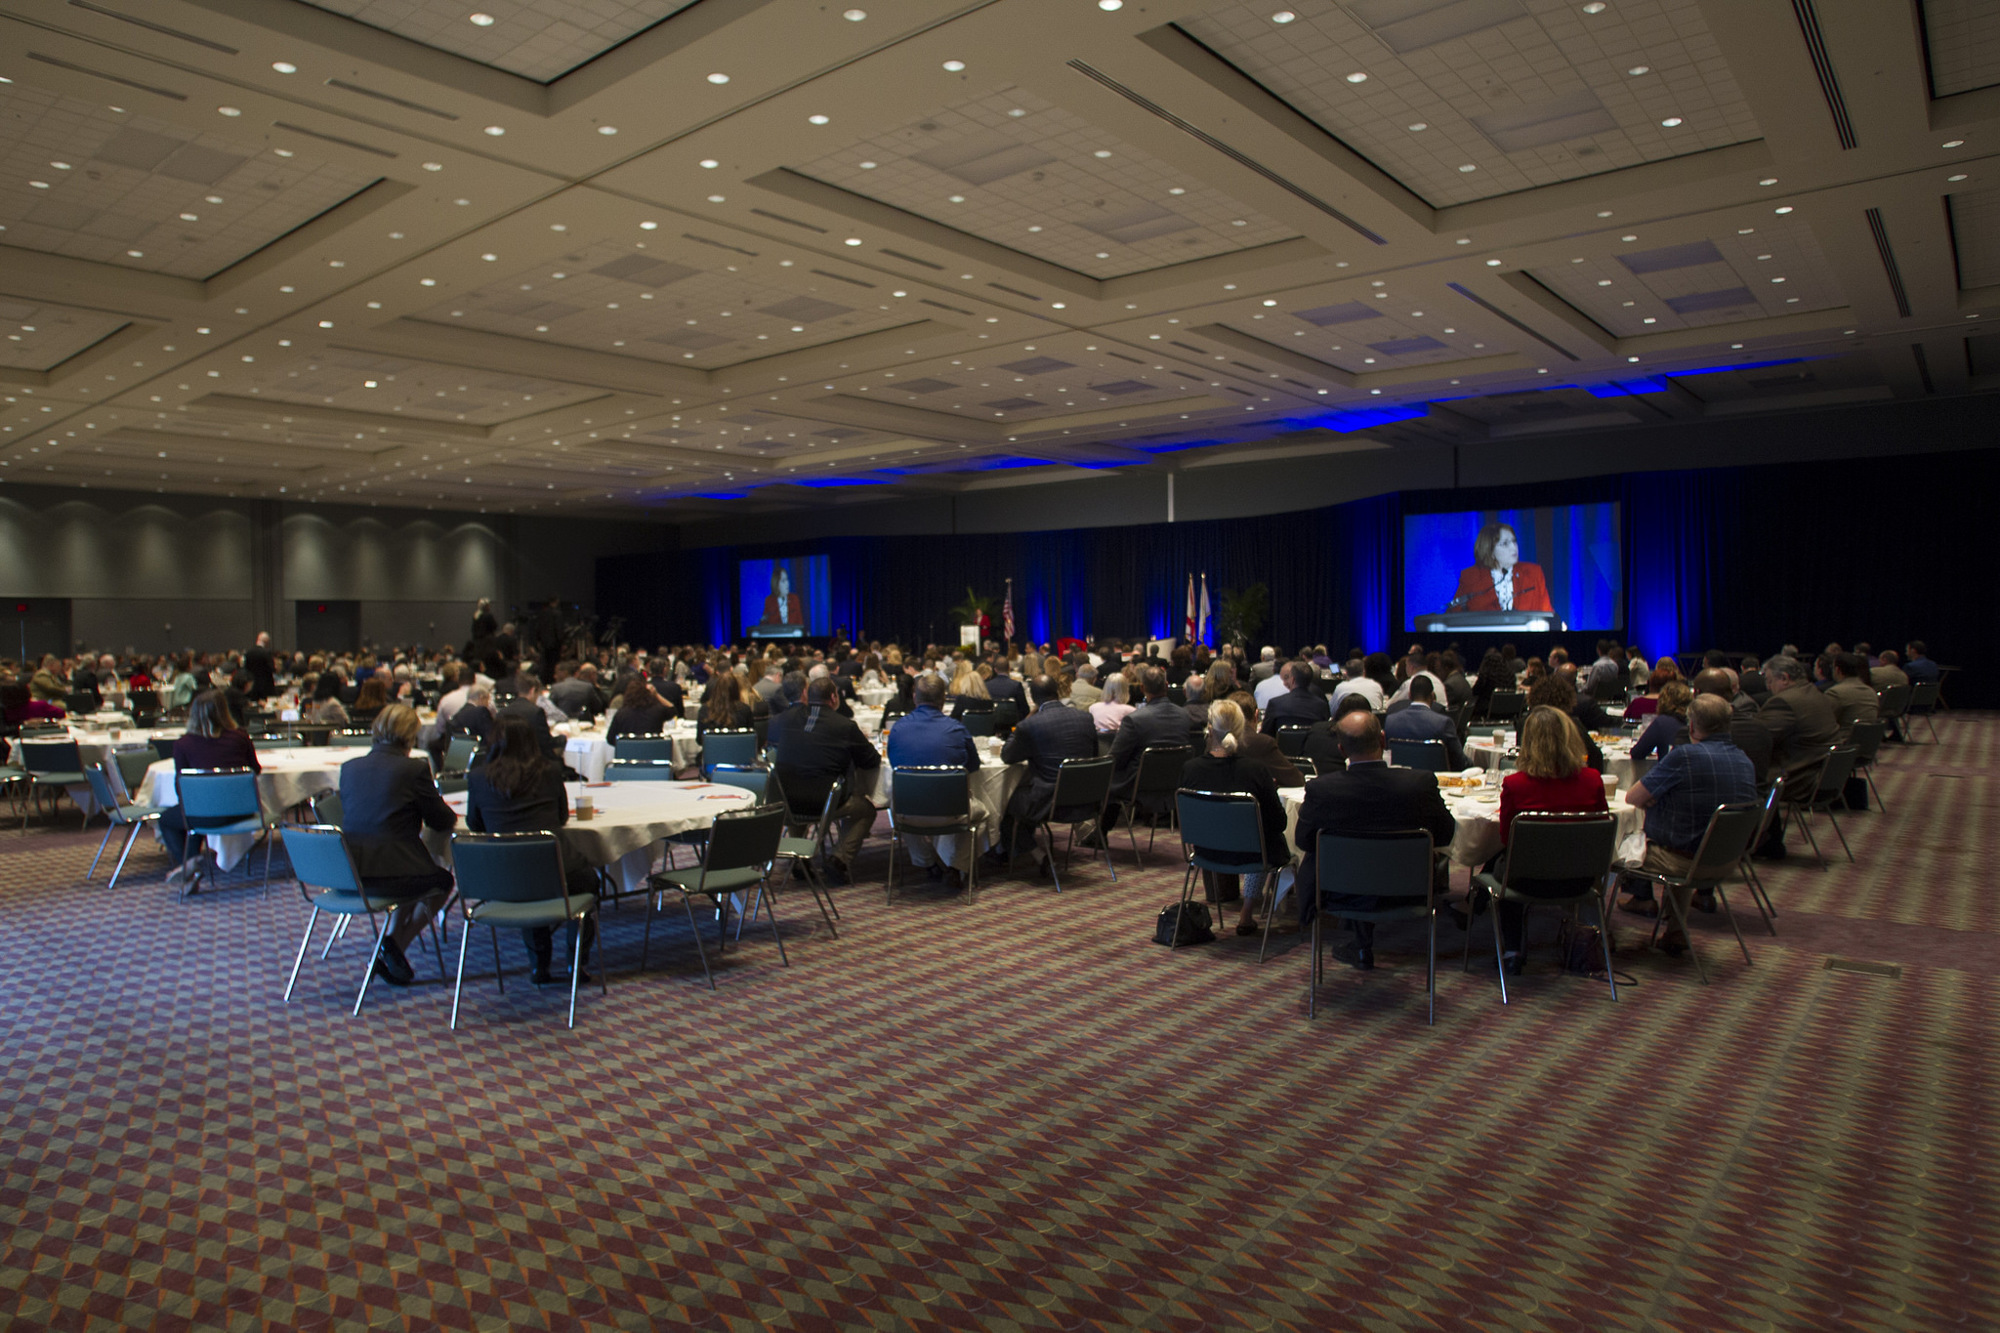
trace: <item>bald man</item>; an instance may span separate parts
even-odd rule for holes
[[[1419,896],[1317,893],[1317,837],[1322,832],[1349,835],[1370,835],[1421,829],[1429,833],[1436,848],[1448,848],[1455,832],[1455,821],[1445,805],[1433,774],[1420,770],[1389,767],[1385,760],[1382,722],[1369,710],[1347,712],[1333,725],[1337,743],[1346,760],[1346,769],[1316,778],[1307,784],[1294,837],[1304,856],[1296,882],[1303,888],[1299,899],[1301,923],[1309,922],[1317,906],[1338,917],[1342,908],[1364,911],[1424,903]],[[1356,945],[1352,966],[1366,970],[1374,967],[1373,923],[1352,922]]]

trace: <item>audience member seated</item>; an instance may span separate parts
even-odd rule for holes
[[[1853,653],[1843,653],[1836,656],[1833,663],[1833,683],[1825,692],[1826,701],[1834,708],[1836,727],[1836,744],[1848,744],[1856,723],[1873,724],[1879,719],[1879,698],[1870,681],[1871,672],[1863,656]]]
[[[1166,694],[1166,672],[1158,666],[1147,666],[1140,672],[1140,681],[1145,695],[1144,702],[1123,718],[1115,735],[1111,750],[1115,763],[1111,798],[1115,805],[1127,797],[1136,783],[1141,752],[1147,747],[1184,747],[1188,745],[1190,730],[1184,708],[1173,704]],[[1108,815],[1115,823],[1115,815],[1108,811]]]
[[[1229,697],[1236,689],[1236,678],[1233,669],[1227,661],[1218,659],[1212,662],[1201,676],[1199,690],[1191,693],[1184,709],[1193,723],[1205,726],[1209,707],[1216,701]]]
[[[1677,677],[1663,683],[1654,701],[1655,707],[1650,720],[1635,742],[1630,757],[1635,761],[1660,757],[1684,739],[1687,709],[1693,697],[1693,689],[1685,682]]]
[[[1912,683],[1911,678],[1899,664],[1902,658],[1892,649],[1884,649],[1879,657],[1879,664],[1871,668],[1870,681],[1877,690],[1886,690],[1898,685],[1908,685]]]
[[[1482,657],[1472,689],[1473,717],[1489,716],[1492,696],[1495,691],[1512,691],[1517,688],[1516,674],[1499,651],[1490,650]]]
[[[1281,788],[1304,786],[1305,777],[1280,747],[1274,736],[1261,731],[1254,696],[1239,689],[1230,695],[1228,701],[1236,704],[1243,717],[1245,730],[1238,740],[1237,752],[1245,762],[1261,765],[1270,773],[1274,786]]]
[[[13,683],[0,688],[0,708],[4,708],[4,723],[9,734],[16,733],[23,723],[50,720],[61,720],[66,716],[64,704],[33,697],[29,686]]]
[[[404,953],[410,942],[448,898],[453,882],[451,873],[438,865],[420,840],[423,827],[446,833],[457,825],[457,816],[444,802],[426,764],[409,756],[422,724],[415,711],[404,705],[390,705],[375,719],[371,752],[342,764],[339,780],[343,831],[367,896],[397,902],[393,923],[383,941],[376,973],[395,986],[409,985],[415,975]]]
[[[1345,767],[1345,757],[1339,743],[1338,725],[1344,717],[1357,712],[1375,712],[1367,697],[1359,693],[1350,693],[1339,698],[1328,721],[1315,724],[1305,738],[1302,757],[1311,762],[1317,774],[1339,771]]]
[[[1602,774],[1587,764],[1581,734],[1571,717],[1553,708],[1534,708],[1522,722],[1517,767],[1502,780],[1499,829],[1504,850],[1509,843],[1513,818],[1527,811],[1582,812],[1607,810]],[[1499,907],[1503,944],[1503,965],[1510,974],[1520,971],[1525,903],[1504,900]],[[1497,861],[1489,869],[1504,878],[1504,866]],[[1565,883],[1553,896],[1567,896],[1573,888]],[[1533,883],[1514,886],[1532,894]]]
[[[993,702],[985,681],[976,670],[968,667],[955,675],[949,688],[950,715],[955,718],[960,717],[969,712],[991,711]]]
[[[1696,698],[1706,695],[1724,700],[1731,705],[1731,719],[1726,730],[1730,739],[1752,762],[1755,779],[1760,786],[1766,781],[1770,765],[1771,743],[1770,735],[1756,722],[1754,706],[1747,714],[1735,705],[1735,700],[1744,697],[1737,687],[1735,671],[1727,668],[1708,668],[1697,674],[1692,684]]]
[[[348,711],[350,721],[357,726],[369,726],[389,702],[388,681],[379,669],[361,684],[355,703]]]
[[[345,728],[350,725],[350,714],[340,698],[345,682],[337,670],[329,669],[320,673],[314,688],[311,705],[305,712],[302,720],[311,724]]]
[[[1941,671],[1936,662],[1929,658],[1925,642],[1921,640],[1912,640],[1906,645],[1905,658],[1902,669],[1912,683],[1919,684],[1941,680]]]
[[[1251,691],[1260,710],[1267,709],[1271,701],[1285,694],[1290,687],[1289,674],[1294,662],[1284,661],[1269,675],[1258,679]],[[1308,667],[1305,675],[1309,681],[1313,674]]]
[[[1385,709],[1385,698],[1382,685],[1364,673],[1364,661],[1350,658],[1342,665],[1342,679],[1335,687],[1329,702],[1336,714],[1340,705],[1349,695],[1361,697],[1372,711],[1379,713]]]
[[[1677,877],[1688,873],[1714,811],[1721,805],[1753,804],[1759,799],[1752,760],[1727,737],[1732,713],[1719,695],[1698,694],[1689,708],[1688,742],[1673,748],[1642,780],[1626,790],[1626,802],[1645,811],[1646,850],[1640,868]],[[1620,904],[1623,910],[1654,918],[1660,913],[1650,883],[1637,883],[1633,893]],[[1661,935],[1660,947],[1676,957],[1688,946],[1685,935],[1675,922]],[[1712,911],[1712,892],[1693,895],[1693,906]],[[1683,895],[1678,902],[1684,916],[1690,898]]]
[[[595,665],[587,662],[577,667],[570,675],[557,681],[550,692],[554,704],[569,718],[592,719],[603,713],[608,705],[607,698],[597,685],[598,674]],[[558,675],[563,671],[559,666]]]
[[[1331,711],[1328,702],[1311,688],[1317,674],[1307,663],[1295,661],[1285,664],[1278,678],[1282,687],[1267,703],[1259,699],[1263,720],[1258,728],[1265,736],[1275,736],[1279,727],[1294,725],[1309,726],[1330,719]]]
[[[982,764],[977,744],[960,721],[942,714],[947,688],[941,679],[927,675],[915,683],[912,712],[892,724],[887,743],[887,758],[892,767],[956,767],[975,772]],[[904,832],[912,861],[925,869],[933,879],[946,879],[953,888],[961,888],[975,850],[971,839],[948,835],[940,839]],[[975,793],[971,799],[972,822],[983,823],[990,815]]]
[[[1653,714],[1659,707],[1660,695],[1666,684],[1681,679],[1677,664],[1670,658],[1662,658],[1660,662],[1648,676],[1643,693],[1629,700],[1626,706],[1624,716],[1628,720]]]
[[[1205,738],[1206,750],[1191,757],[1182,769],[1180,787],[1213,793],[1246,793],[1255,797],[1260,815],[1268,864],[1282,864],[1289,859],[1285,813],[1269,768],[1243,754],[1244,741],[1252,734],[1247,719],[1236,702],[1226,698],[1210,706]],[[1266,867],[1253,856],[1240,858],[1246,881],[1239,885],[1237,874],[1219,875],[1204,869],[1202,875],[1208,901],[1220,904],[1242,899],[1235,933],[1248,936],[1257,932],[1256,912],[1261,902]]]
[[[614,746],[619,738],[627,735],[648,736],[660,734],[673,715],[673,710],[659,696],[650,680],[643,675],[636,675],[630,680],[607,726],[606,741]],[[727,684],[711,682],[711,702],[737,701],[740,689],[733,674],[729,672]],[[743,726],[750,726],[749,706],[739,704],[743,711]]]
[[[524,722],[551,756],[561,755],[566,742],[551,731],[550,709],[545,704],[545,692],[538,678],[525,670],[515,674],[516,696],[494,711],[495,722],[504,722],[508,717],[517,718]]]
[[[1063,676],[1044,673],[1030,681],[1030,695],[1036,710],[1019,724],[1007,740],[1001,756],[1004,763],[1026,763],[1029,771],[1009,802],[1003,823],[1001,844],[987,853],[988,864],[1004,868],[1018,850],[1036,843],[1031,827],[1047,813],[1062,760],[1094,757],[1097,752],[1096,730],[1088,714],[1069,706],[1063,695],[1067,688]],[[1188,730],[1185,720],[1177,722],[1180,744],[1186,745]],[[1045,866],[1040,849],[1036,849],[1038,871]]]
[[[172,752],[176,775],[184,770],[213,770],[243,768],[262,771],[255,747],[229,710],[225,697],[220,691],[210,690],[198,694],[190,705],[184,734],[174,741]],[[175,867],[166,878],[170,886],[178,884],[184,873],[188,829],[183,811],[177,802],[163,811],[157,828]]]
[[[872,772],[880,767],[881,757],[853,720],[839,711],[839,690],[832,677],[810,681],[803,704],[781,729],[774,718],[769,740],[776,753],[775,768],[795,820],[817,822],[830,791],[851,771]],[[851,884],[851,866],[875,820],[876,808],[855,782],[835,813],[840,829],[826,877],[830,884]]]
[[[1390,705],[1383,723],[1386,736],[1392,740],[1440,741],[1444,746],[1447,769],[1455,771],[1466,767],[1466,757],[1454,722],[1449,714],[1436,705],[1431,676],[1426,673],[1413,676],[1409,683],[1409,698]]]
[[[1771,739],[1771,764],[1787,778],[1786,800],[1802,801],[1811,795],[1811,770],[1824,760],[1837,735],[1838,727],[1833,706],[1805,677],[1805,670],[1796,658],[1782,655],[1765,661],[1762,673],[1770,692],[1753,720]],[[1752,853],[1761,859],[1781,859],[1786,855],[1783,822],[1774,818],[1763,842]]]
[[[1105,682],[1100,700],[1089,706],[1088,711],[1098,732],[1106,734],[1117,731],[1123,720],[1135,710],[1128,700],[1129,685],[1123,672],[1111,675]]]
[[[1566,675],[1558,674],[1543,677],[1529,689],[1525,703],[1528,708],[1547,706],[1556,708],[1577,721],[1590,766],[1602,772],[1604,768],[1603,755],[1580,712],[1574,685]]]
[[[467,691],[465,702],[438,731],[432,752],[440,771],[444,771],[451,738],[458,736],[471,737],[483,751],[491,737],[495,724],[491,690],[483,685],[475,685]]]
[[[1322,831],[1345,835],[1387,834],[1421,829],[1429,833],[1436,849],[1448,848],[1455,833],[1455,821],[1445,805],[1433,773],[1390,767],[1384,759],[1384,731],[1374,712],[1356,710],[1345,715],[1334,725],[1346,766],[1343,770],[1319,776],[1307,783],[1294,838],[1303,855],[1297,877],[1301,926],[1310,923],[1313,911],[1324,910],[1338,917],[1343,908],[1367,912],[1401,905],[1422,905],[1422,896],[1359,894],[1319,894],[1317,878],[1317,837]],[[1352,922],[1355,950],[1351,965],[1364,969],[1374,968],[1374,923]]]
[[[1408,699],[1410,695],[1410,681],[1421,676],[1429,679],[1432,686],[1432,698],[1437,699],[1445,697],[1445,691],[1442,679],[1428,669],[1427,661],[1422,652],[1413,646],[1412,650],[1398,665],[1401,680],[1399,686],[1389,700],[1391,704]]]
[[[562,832],[571,812],[565,785],[567,769],[551,762],[529,725],[516,716],[502,721],[487,761],[468,775],[466,825],[474,833],[554,833],[558,838],[567,890],[573,896],[597,892],[597,872]],[[553,928],[545,925],[522,929],[523,940],[532,961],[534,985],[543,985],[568,978],[555,976],[551,967]],[[576,922],[568,925],[565,957],[576,958]],[[587,955],[595,925],[586,917],[584,951]],[[579,972],[578,984],[589,982],[589,973]]]
[[[1099,686],[1097,669],[1087,663],[1076,670],[1067,698],[1069,706],[1086,712],[1103,698],[1103,689]]]
[[[1453,713],[1472,697],[1473,687],[1464,670],[1462,661],[1457,652],[1449,649],[1439,658],[1439,667],[1445,685],[1445,694],[1441,702]]]
[[[722,671],[712,675],[702,702],[701,714],[697,722],[697,739],[704,737],[710,729],[748,729],[754,725],[754,706],[745,698],[746,686],[734,672]],[[628,685],[626,699],[632,699],[631,689]],[[613,726],[618,722],[614,715]]]

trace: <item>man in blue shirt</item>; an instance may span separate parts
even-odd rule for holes
[[[941,712],[948,688],[944,679],[929,673],[913,683],[913,711],[892,723],[886,751],[892,769],[911,767],[955,767],[975,772],[982,764],[977,744],[962,723]],[[913,862],[925,868],[931,880],[946,879],[953,888],[961,888],[974,850],[969,841],[948,835],[937,839],[903,832]],[[974,821],[983,823],[991,814],[974,794],[970,807]]]
[[[1645,811],[1646,852],[1641,868],[1678,877],[1687,873],[1717,806],[1755,804],[1758,800],[1755,770],[1750,758],[1728,738],[1732,711],[1726,701],[1710,693],[1695,697],[1688,712],[1689,740],[1669,751],[1624,797],[1628,803]],[[1622,909],[1646,916],[1659,914],[1649,884],[1621,903]],[[1688,944],[1677,923],[1662,933],[1661,948],[1676,957]],[[1713,911],[1712,893],[1704,890],[1694,905]],[[1683,897],[1679,904],[1683,918],[1688,904]],[[1677,896],[1691,891],[1676,889]]]

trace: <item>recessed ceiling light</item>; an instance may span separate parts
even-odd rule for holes
[[[496,125],[491,125],[484,127],[483,132],[489,136],[498,137],[503,136],[506,132],[504,127]]]
[[[424,170],[435,172],[443,170],[443,164],[435,162],[426,162],[422,164]]]
[[[481,255],[482,261],[492,262],[497,261],[498,257],[495,253],[488,252]]]
[[[1170,187],[1168,193],[1171,195],[1184,195],[1187,191],[1182,187]]]
[[[1584,13],[1594,15],[1602,12],[1608,7],[1602,0],[1592,0],[1581,7]]]
[[[1948,182],[1957,182],[1962,181],[1968,178],[1966,174],[1961,173],[1952,175],[1948,177]]]
[[[858,164],[861,169],[876,169],[879,163],[870,160],[868,161],[863,161]]]
[[[1112,156],[1111,150],[1100,149],[1093,152],[1093,156],[1099,159],[1106,159]]]
[[[240,109],[232,106],[219,106],[217,109],[218,113],[226,117],[239,117],[242,113]]]
[[[955,204],[966,202],[966,197],[962,195],[953,195],[948,197],[948,201]]]
[[[437,281],[433,278],[423,278],[419,280],[420,284],[427,287],[435,286]]]
[[[1098,7],[1102,10],[1108,12],[1114,12],[1122,8],[1123,0],[1098,0]]]
[[[1777,284],[1785,282],[1787,278],[1780,276],[1782,277],[1775,277],[1770,280],[1772,283]]]
[[[1676,116],[1664,118],[1661,122],[1662,127],[1671,128],[1677,127],[1683,123],[1683,118]]]
[[[601,125],[597,127],[598,134],[608,136],[615,135],[619,132],[617,127],[609,125]]]
[[[1942,147],[1949,149],[1963,146],[1965,140],[1959,139],[1956,139],[1943,142]]]
[[[708,202],[715,203],[720,203],[725,202],[725,196],[719,195],[711,195],[707,197]]]
[[[658,223],[654,221],[649,220],[643,221],[639,224],[641,230],[652,230],[657,229]]]
[[[1597,281],[1597,285],[1601,287],[1608,287],[1614,284],[1611,279],[1601,279]]]
[[[323,329],[330,329],[334,327],[332,321],[326,320],[319,320],[317,326]]]
[[[179,215],[180,220],[188,222],[195,222],[199,220],[198,215],[192,213],[184,212]]]
[[[492,26],[496,21],[492,15],[481,12],[475,12],[468,16],[468,20],[474,25],[484,27]]]
[[[1462,164],[1456,169],[1461,173],[1472,173],[1477,169],[1475,164]]]
[[[1276,299],[1266,299],[1261,303],[1266,307],[1273,307],[1277,305]]]
[[[1407,128],[1412,132],[1421,132],[1426,130],[1430,127],[1427,122],[1420,121],[1410,124]]]
[[[47,189],[51,188],[50,183],[40,180],[29,180],[30,187],[41,189]]]
[[[1345,76],[1345,80],[1351,84],[1359,84],[1365,82],[1369,77],[1365,72],[1359,71],[1354,71]]]
[[[291,74],[296,72],[297,67],[294,63],[286,61],[278,61],[273,63],[271,67],[277,72],[284,74]]]
[[[708,82],[715,85],[722,85],[726,84],[730,81],[730,77],[727,73],[715,72],[706,76]]]
[[[1778,179],[1774,177],[1767,177],[1759,180],[1760,186],[1771,186],[1778,183]]]
[[[1462,237],[1456,239],[1454,243],[1460,245],[1468,245],[1471,243],[1469,237]]]
[[[1287,10],[1280,10],[1271,15],[1271,21],[1279,25],[1291,23],[1297,17],[1294,12]]]
[[[1741,350],[1745,345],[1739,342],[1731,344],[1731,348],[1734,350]]]
[[[1747,235],[1754,234],[1755,228],[1740,228],[1736,233],[1740,235]]]
[[[843,12],[843,18],[851,22],[863,22],[867,17],[866,11],[856,8],[852,8]]]
[[[1502,261],[1498,259],[1490,259],[1486,261],[1485,260],[1486,266],[1495,267],[1501,266]]]
[[[1632,76],[1641,76],[1650,73],[1650,67],[1642,64],[1631,67],[1627,72]]]
[[[1007,114],[1012,118],[1022,118],[1027,114],[1025,109],[1019,108],[1009,109]]]
[[[127,255],[134,258],[140,258],[144,257],[144,253],[136,249],[128,249]]]
[[[943,62],[942,68],[948,72],[959,72],[965,69],[965,62],[956,59]]]
[[[714,169],[719,167],[719,161],[712,159],[704,159],[699,162],[699,166],[705,169]]]
[[[1792,206],[1780,206],[1773,211],[1780,215],[1792,213],[1793,209]]]
[[[844,239],[844,244],[851,246],[859,246],[863,244],[862,238],[849,237]]]
[[[1638,237],[1634,234],[1628,234],[1621,237],[1621,241],[1628,243],[1637,241]]]

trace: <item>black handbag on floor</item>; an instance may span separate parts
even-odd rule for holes
[[[1211,918],[1207,906],[1198,899],[1185,904],[1185,914],[1180,901],[1169,905],[1160,912],[1157,922],[1154,943],[1167,946],[1213,942],[1216,937],[1211,928]]]

